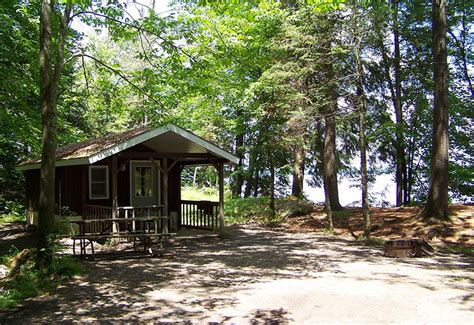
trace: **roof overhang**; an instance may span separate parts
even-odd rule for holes
[[[106,158],[117,154],[136,145],[144,143],[148,141],[152,145],[150,141],[163,135],[166,133],[171,132],[175,135],[180,137],[189,142],[194,144],[205,152],[207,152],[229,163],[237,164],[240,161],[238,157],[201,138],[194,134],[184,129],[172,124],[168,124],[168,125],[147,131],[91,155],[91,156],[72,159],[62,159],[56,161],[56,167],[72,166],[77,165],[90,165]],[[41,161],[28,164],[21,164],[16,167],[16,170],[23,171],[35,169],[39,169],[41,165]],[[184,154],[188,152],[180,152]]]

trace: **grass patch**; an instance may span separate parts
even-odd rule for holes
[[[448,253],[459,253],[463,254],[474,255],[474,247],[462,246],[445,246],[447,247],[443,247],[443,251],[447,252]]]
[[[361,243],[366,246],[383,246],[385,241],[382,239],[374,237],[361,235],[359,237],[358,235],[357,241]]]
[[[335,235],[336,233],[334,229],[332,230],[331,230],[327,227],[325,227],[323,231],[323,234],[326,235]]]
[[[50,263],[45,267],[38,269],[35,264],[36,260],[36,249],[26,250],[20,252],[13,247],[9,255],[3,257],[2,261],[9,269],[9,273],[7,277],[0,282],[1,289],[0,292],[0,310],[6,310],[18,306],[24,299],[53,292],[57,286],[66,280],[70,279],[76,275],[85,273],[84,267],[76,260],[69,256],[59,256],[53,255]],[[21,256],[27,256],[24,260]]]
[[[218,201],[218,191],[216,188],[212,188],[208,187],[200,188],[189,186],[187,186],[182,188],[181,193],[181,198],[182,200],[205,201]]]
[[[251,221],[255,221],[260,223],[264,223],[268,218],[270,212],[269,209],[269,201],[267,197],[251,197],[247,198],[228,199],[225,203],[225,214],[226,222],[233,224],[243,223]]]
[[[0,216],[0,224],[13,223],[26,223],[25,219],[26,219],[24,215],[14,214],[3,214],[1,215]]]
[[[277,214],[283,218],[288,218],[300,216],[310,214],[314,209],[314,205],[303,200],[296,198],[292,196],[288,196],[290,197],[278,199],[276,203]]]
[[[235,198],[237,199],[228,198],[225,203],[225,210],[226,222],[231,223],[243,223],[252,221],[271,227],[277,227],[288,218],[309,214],[313,211],[313,205],[302,200],[293,197],[283,198],[278,198],[275,203],[276,207],[276,216],[271,221],[270,218],[271,212],[269,206],[269,197],[250,197],[248,198]]]

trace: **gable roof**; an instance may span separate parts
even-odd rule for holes
[[[114,134],[100,138],[80,142],[60,147],[56,151],[56,166],[89,165],[134,146],[169,132],[179,136],[201,147],[206,151],[218,157],[223,158],[232,163],[239,163],[239,158],[234,155],[215,145],[184,129],[172,124],[161,127],[152,129],[147,127],[143,127],[120,133]],[[41,158],[36,159],[31,159],[18,165],[16,169],[20,171],[40,168]]]

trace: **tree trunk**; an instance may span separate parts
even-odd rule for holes
[[[323,176],[327,185],[328,194],[330,198],[331,209],[336,211],[344,208],[339,204],[338,189],[337,170],[336,155],[336,125],[335,121],[336,107],[337,104],[335,99],[331,95],[331,103],[327,105],[325,120],[326,127],[325,128],[324,163],[324,174]]]
[[[404,202],[404,198],[406,198],[406,183],[407,179],[406,172],[406,162],[404,145],[402,105],[402,94],[400,60],[401,60],[400,53],[400,45],[398,23],[398,0],[392,0],[393,20],[394,55],[395,90],[395,95],[392,99],[394,104],[396,123],[396,139],[395,143],[396,157],[396,206],[401,206]]]
[[[39,56],[40,78],[40,99],[42,119],[42,154],[40,184],[40,195],[38,213],[38,221],[39,239],[37,245],[39,249],[44,248],[47,244],[47,237],[54,227],[55,183],[55,165],[57,141],[57,120],[56,111],[59,81],[61,76],[64,60],[64,49],[66,41],[69,19],[72,6],[71,0],[66,3],[66,7],[64,13],[60,18],[60,24],[57,45],[55,65],[53,70],[52,63],[52,56],[54,51],[52,49],[52,11],[54,7],[54,3],[50,0],[42,0],[40,11],[40,51]]]
[[[359,141],[361,161],[360,170],[361,176],[362,203],[364,226],[364,236],[370,236],[370,218],[369,209],[370,209],[368,197],[368,186],[367,163],[366,150],[365,127],[365,103],[363,87],[361,81],[361,76],[358,76],[357,94],[359,121]],[[362,73],[362,68],[360,62],[359,63],[358,73]]]
[[[250,196],[252,192],[253,181],[254,165],[254,155],[251,153],[249,157],[249,164],[247,172],[245,174],[245,181],[244,198],[246,198]]]
[[[443,220],[448,220],[448,151],[449,147],[448,136],[448,70],[447,57],[446,34],[447,28],[446,19],[445,4],[444,0],[432,0],[432,24],[433,38],[432,43],[434,74],[434,99],[433,122],[433,143],[430,173],[430,184],[427,202],[421,214],[424,219]]]
[[[239,158],[239,162],[234,171],[235,173],[234,183],[232,187],[233,197],[241,197],[243,184],[244,181],[243,176],[243,160],[244,152],[243,148],[244,142],[244,134],[242,133],[243,134],[238,134],[236,137],[236,153]]]
[[[366,101],[363,83],[364,73],[363,65],[361,57],[361,45],[364,32],[361,29],[359,23],[360,17],[354,15],[353,19],[354,43],[355,78],[356,88],[356,103],[359,119],[359,136],[360,162],[362,204],[364,228],[364,237],[370,237],[370,209],[368,197],[368,182],[367,163],[366,142],[365,125]],[[355,8],[353,12],[357,13],[357,8]]]
[[[413,131],[420,128],[418,121],[420,113],[421,107],[420,103],[416,102],[414,114],[412,114],[410,129],[411,137],[408,137],[407,142],[408,146],[407,147],[407,180],[406,203],[411,203],[412,191],[413,185],[415,181],[414,176],[416,174],[414,162],[416,147],[415,149],[416,136]]]
[[[269,202],[270,214],[270,218],[269,222],[273,221],[274,220],[276,215],[275,200],[275,170],[273,152],[272,154],[269,148],[268,152],[268,156],[270,164],[270,195]]]
[[[294,149],[293,173],[292,190],[292,196],[299,198],[303,197],[304,178],[305,162],[305,151],[303,145],[297,145]]]
[[[38,245],[39,250],[47,245],[47,236],[53,228],[54,224],[55,182],[55,162],[56,140],[56,132],[57,132],[55,107],[53,106],[52,65],[52,42],[51,15],[52,5],[49,0],[42,0],[40,12],[40,50],[39,57],[40,79],[40,97],[42,121],[42,152],[40,180],[40,191],[38,221],[39,238]]]
[[[258,195],[260,184],[260,172],[258,168],[256,168],[255,171],[255,175],[253,179],[253,196],[255,197],[259,196]]]
[[[328,189],[327,188],[328,185],[324,179],[323,181],[324,190],[325,196],[325,205],[324,209],[326,213],[328,224],[327,228],[330,233],[334,232],[334,228],[333,223],[331,205],[330,198]]]

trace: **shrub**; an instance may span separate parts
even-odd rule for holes
[[[59,256],[55,254],[59,248],[58,242],[56,241],[55,237],[51,237],[47,248],[42,252],[51,256],[51,262],[38,268],[37,261],[38,252],[34,249],[20,251],[12,246],[9,255],[3,257],[2,262],[9,267],[9,271],[8,275],[0,284],[2,288],[0,291],[0,311],[14,307],[27,298],[36,296],[43,293],[50,292],[56,288],[64,280],[69,279],[78,274],[84,273],[84,267],[72,258],[68,256]]]
[[[25,222],[25,210],[24,206],[20,203],[16,201],[7,201],[3,200],[0,209],[0,223]]]

